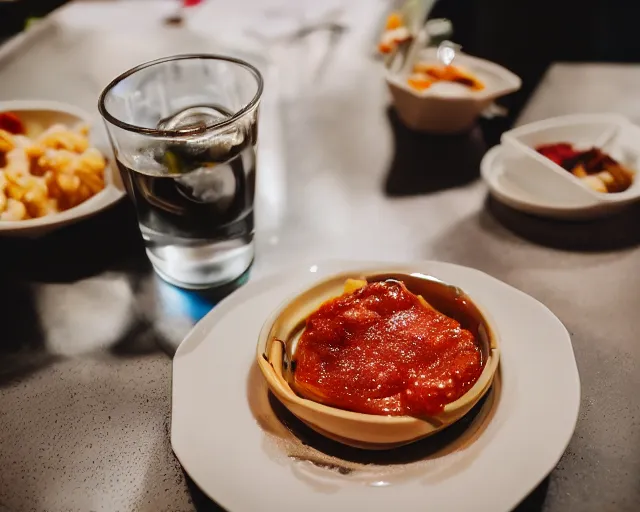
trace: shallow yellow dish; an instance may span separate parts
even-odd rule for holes
[[[257,349],[257,361],[271,391],[294,415],[320,434],[347,445],[370,449],[386,449],[413,442],[437,432],[461,418],[481,399],[490,387],[498,367],[499,355],[497,334],[486,314],[475,301],[458,288],[426,275],[418,273],[411,274],[381,270],[342,273],[325,279],[287,301],[270,316],[260,332]],[[295,393],[290,384],[290,364],[284,365],[295,354],[296,342],[304,329],[306,318],[324,302],[343,293],[344,282],[348,279],[365,279],[370,282],[391,279],[402,281],[412,293],[422,296],[437,309],[477,331],[477,338],[483,356],[484,366],[482,373],[471,389],[457,400],[445,406],[442,413],[430,417],[384,416],[358,413],[327,406],[302,397]],[[466,312],[454,305],[454,299],[464,297],[470,305]]]

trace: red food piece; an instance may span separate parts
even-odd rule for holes
[[[535,148],[539,153],[548,158],[557,164],[564,167],[565,160],[574,158],[581,153],[573,149],[572,145],[568,143],[558,143],[556,144],[540,145]]]
[[[540,145],[535,148],[538,152],[556,163],[579,178],[586,178],[594,175],[601,181],[607,192],[620,192],[629,188],[633,181],[633,172],[627,169],[608,154],[595,147],[585,150],[575,151],[570,143],[555,143],[557,144]],[[607,176],[598,176],[604,172]]]
[[[324,304],[308,318],[305,330],[299,341],[296,356],[295,383],[298,390],[307,396],[312,393],[314,400],[336,407],[363,413],[386,415],[432,415],[441,412],[446,404],[457,400],[476,382],[482,371],[482,356],[472,333],[462,328],[458,322],[433,309],[427,307],[400,282],[374,282],[350,294],[344,295]]]
[[[20,119],[17,115],[11,112],[0,113],[0,129],[4,130],[12,134],[18,135],[18,134],[22,135],[25,134],[25,129],[24,125]]]

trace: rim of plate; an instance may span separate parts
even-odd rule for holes
[[[176,409],[196,415],[200,418],[202,408],[188,386],[200,386],[202,380],[218,378],[218,373],[212,370],[212,366],[200,356],[194,354],[199,347],[216,347],[212,338],[224,319],[238,307],[256,307],[262,301],[269,299],[260,314],[262,323],[281,299],[323,276],[340,271],[357,271],[366,268],[383,267],[406,268],[431,274],[477,295],[480,288],[490,288],[499,295],[509,295],[531,312],[523,318],[529,318],[534,310],[546,319],[546,327],[563,339],[563,344],[556,341],[551,346],[554,351],[552,356],[560,366],[564,366],[563,371],[557,373],[558,382],[564,386],[560,395],[554,389],[554,396],[559,396],[564,400],[558,413],[562,418],[551,437],[547,428],[537,435],[545,437],[546,449],[537,451],[537,457],[518,457],[512,446],[528,442],[512,432],[525,419],[535,421],[535,412],[523,406],[510,405],[518,414],[513,421],[489,422],[486,428],[492,430],[492,435],[486,434],[485,447],[511,458],[509,467],[491,462],[497,477],[504,478],[507,491],[491,494],[485,503],[476,501],[476,510],[511,510],[553,470],[566,448],[573,434],[577,422],[580,404],[580,382],[570,337],[566,329],[557,317],[544,305],[530,296],[483,272],[467,267],[442,262],[424,261],[411,264],[403,263],[360,261],[330,261],[317,264],[318,270],[314,273],[306,266],[271,275],[249,283],[225,299],[201,320],[185,338],[175,354],[173,365],[173,397],[171,439],[174,452],[186,471],[203,492],[229,510],[246,510],[257,498],[238,497],[242,482],[234,486],[228,486],[234,477],[233,470],[227,469],[228,461],[218,463],[223,467],[226,484],[214,479],[214,474],[223,470],[216,468],[215,457],[203,456],[203,446],[195,446],[199,437],[211,442],[214,447],[224,443],[211,436],[212,428],[220,424],[220,416],[216,416],[216,422],[212,425],[197,424],[196,431],[188,414],[178,417]],[[503,361],[503,388],[512,381],[512,393],[518,391],[519,372],[510,367],[512,357],[517,358],[517,340],[508,341],[503,338],[502,348],[507,348],[507,357]],[[310,486],[299,493],[331,501],[332,505],[356,503],[355,499],[362,499],[362,484],[356,483],[341,490],[345,494],[341,497],[327,497],[323,494],[316,494]],[[235,412],[227,422],[233,422],[232,432],[236,434],[238,425],[253,429],[249,441],[255,442],[252,436],[267,436],[251,414],[252,425],[248,426],[245,409],[250,409],[246,401],[236,407]],[[365,492],[375,495],[376,503],[385,508],[391,497],[397,497],[400,490],[407,491],[407,484],[385,487],[388,491],[369,489]],[[448,479],[478,479],[477,474],[483,469],[478,460],[487,465],[491,454],[483,456],[481,452],[473,461],[476,467],[469,475],[467,466],[456,470],[456,475]],[[239,364],[246,358],[247,374],[254,359],[255,339],[246,339],[246,347],[230,352]],[[252,465],[245,450],[241,461],[232,461],[236,472],[235,478],[242,479],[243,470]],[[507,322],[507,314],[497,314],[487,305],[499,328]],[[510,422],[509,437],[504,436],[498,442],[495,435],[505,428]],[[205,371],[199,372],[188,366],[207,365]],[[229,341],[225,344],[217,337],[215,342],[227,346],[234,342]],[[260,464],[264,455],[254,452]],[[534,397],[539,395],[538,391],[524,396]],[[420,493],[424,494],[427,487],[419,486]],[[241,391],[246,400],[246,384]],[[277,471],[277,462],[269,461]],[[481,443],[484,433],[475,441]],[[283,472],[282,478],[292,478]],[[441,485],[453,485],[445,480]],[[533,404],[541,407],[539,399]],[[266,498],[261,496],[262,503],[267,503]],[[517,483],[515,492],[513,484],[515,478]],[[502,406],[504,411],[508,409],[508,404]],[[260,324],[255,329],[258,336]],[[243,324],[244,329],[254,329]],[[455,273],[460,279],[451,278]],[[506,300],[493,298],[499,302]],[[558,363],[558,354],[562,362]]]

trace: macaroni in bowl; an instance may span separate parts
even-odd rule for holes
[[[14,114],[4,112],[0,117],[0,220],[15,221],[51,215],[79,205],[105,188],[104,172],[106,167],[106,158],[95,148],[91,147],[88,138],[89,130],[87,126],[72,128],[59,124],[52,125],[37,136],[29,137],[25,132],[24,126]]]

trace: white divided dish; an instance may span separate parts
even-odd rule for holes
[[[626,191],[615,193],[601,193],[590,188],[584,182],[536,151],[538,145],[569,142],[577,149],[599,148],[630,169],[635,170],[640,168],[640,152],[637,148],[637,142],[640,138],[640,129],[623,117],[613,114],[584,114],[558,117],[536,122],[505,132],[502,136],[502,144],[489,151],[481,163],[481,173],[494,195],[510,206],[533,214],[562,218],[587,218],[611,214],[640,199],[640,180],[636,179]]]
[[[226,510],[241,512],[264,510],[322,512],[330,510],[362,510],[384,512],[400,507],[407,512],[427,510],[444,511],[508,512],[527,496],[557,464],[574,431],[580,405],[580,383],[569,334],[560,321],[545,306],[529,296],[477,270],[446,263],[428,261],[411,263],[332,261],[310,266],[290,266],[285,273],[253,281],[226,298],[196,325],[177,350],[173,362],[171,444],[178,459],[198,486]],[[420,272],[459,286],[484,305],[501,340],[501,367],[483,405],[460,431],[443,430],[442,437],[408,445],[400,455],[385,454],[382,461],[374,456],[328,446],[321,438],[306,438],[290,423],[288,429],[274,401],[269,399],[267,386],[255,362],[255,345],[264,322],[282,301],[327,276],[348,271],[361,271],[393,267],[399,272]]]
[[[425,48],[408,57],[408,64],[397,70],[392,67],[387,73],[386,79],[398,114],[404,123],[411,128],[434,133],[459,133],[471,128],[481,113],[500,97],[518,90],[521,86],[520,78],[505,68],[495,63],[462,53],[457,53],[453,64],[471,73],[485,85],[484,90],[474,91],[462,85],[453,83],[437,83],[423,91],[417,91],[407,84],[407,79],[415,63],[422,62],[429,64],[438,64],[437,48]]]
[[[90,141],[91,145],[99,149],[109,161],[105,170],[105,188],[98,193],[82,203],[65,211],[42,217],[17,221],[0,221],[0,235],[36,237],[79,221],[95,214],[113,204],[123,197],[125,193],[110,149],[102,131],[91,125],[91,117],[88,113],[74,106],[54,101],[34,100],[18,100],[14,101],[0,101],[0,112],[15,112],[28,126],[31,122],[46,127],[58,123],[72,127],[83,123],[91,126]]]
[[[535,173],[522,172],[522,168],[529,168],[530,164],[526,157],[506,145],[496,145],[485,154],[480,166],[481,176],[487,184],[492,195],[501,202],[514,209],[537,216],[565,220],[586,220],[611,215],[628,206],[627,202],[599,202],[591,200],[583,194],[578,193],[574,195],[575,189],[565,190],[566,182],[556,177],[541,186]]]

